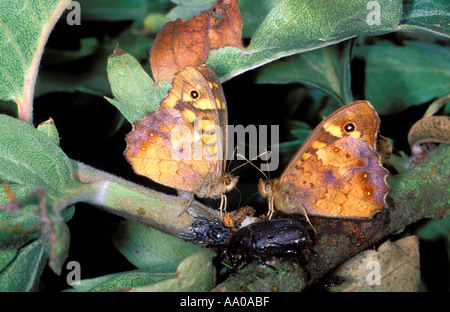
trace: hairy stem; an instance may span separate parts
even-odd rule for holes
[[[89,203],[96,206],[101,209],[113,214],[121,216],[152,227],[172,235],[176,236],[179,231],[191,225],[194,220],[185,211],[187,204],[187,200],[176,196],[172,196],[146,188],[76,161],[72,161],[72,165],[75,178],[86,185],[86,188],[80,191],[78,195],[72,195],[74,203],[80,201]],[[208,208],[199,203],[194,201],[191,205],[199,206],[202,209],[208,210],[212,215],[217,215],[217,211]]]

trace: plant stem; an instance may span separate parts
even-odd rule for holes
[[[43,28],[39,39],[38,44],[31,63],[25,74],[24,81],[23,98],[17,99],[18,111],[18,118],[23,121],[32,124],[33,122],[33,100],[36,81],[38,71],[43,52],[49,36],[57,21],[71,0],[61,0],[54,9],[53,13]]]
[[[191,225],[193,220],[185,210],[187,202],[184,198],[169,195],[152,190],[91,167],[82,163],[72,160],[73,171],[76,179],[87,186],[79,190],[77,195],[72,195],[72,200],[74,203],[79,201],[86,202],[110,213],[121,216],[152,227],[172,235],[176,236],[179,231]],[[217,211],[211,209],[193,200],[190,206],[196,206],[206,210],[213,215],[217,215]]]

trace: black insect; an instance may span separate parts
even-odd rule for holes
[[[278,273],[274,267],[266,263],[274,257],[279,258],[292,257],[296,257],[302,267],[306,263],[302,251],[305,249],[310,249],[311,240],[306,228],[301,222],[290,219],[274,219],[269,221],[260,221],[241,228],[234,233],[226,247],[220,255],[221,262],[235,272],[239,271],[244,266],[256,260],[264,266],[270,267]],[[306,271],[307,277],[309,280],[309,273]]]
[[[311,240],[306,228],[301,222],[290,219],[276,219],[268,221],[259,221],[243,227],[235,231],[227,227],[218,219],[206,214],[202,210],[200,215],[199,211],[189,211],[190,215],[195,219],[192,225],[177,235],[181,238],[194,243],[207,245],[205,247],[216,247],[220,250],[216,261],[220,262],[227,267],[235,274],[242,268],[253,261],[257,261],[264,266],[269,267],[278,273],[276,269],[266,262],[274,258],[297,257],[300,265],[304,265],[306,262],[302,253],[305,248],[315,253],[310,249]],[[307,278],[309,278],[309,274],[306,270]]]
[[[231,229],[227,227],[219,220],[215,218],[211,220],[201,217],[196,217],[195,220],[190,227],[183,231],[178,234],[178,237],[191,242],[199,244],[204,244],[208,247],[218,247],[225,246],[229,238],[232,234]]]

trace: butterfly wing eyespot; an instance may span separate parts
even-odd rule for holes
[[[193,99],[197,99],[199,97],[199,93],[195,90],[192,90],[190,93],[191,98]]]
[[[356,127],[354,123],[350,122],[348,123],[346,123],[344,127],[344,131],[347,133],[348,133],[352,132],[356,130]]]

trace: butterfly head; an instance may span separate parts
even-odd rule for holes
[[[270,220],[274,212],[274,206],[275,202],[279,202],[279,199],[281,195],[280,183],[280,179],[266,180],[260,179],[258,184],[258,188],[259,192],[264,198],[268,198],[269,211],[268,212],[268,219]]]
[[[233,175],[227,172],[225,172],[226,173],[223,173],[219,184],[222,188],[223,190],[222,194],[223,193],[227,192],[233,189],[236,185],[239,177]]]
[[[258,184],[258,188],[259,192],[264,198],[269,197],[271,197],[273,193],[275,180],[266,180],[260,179]]]

